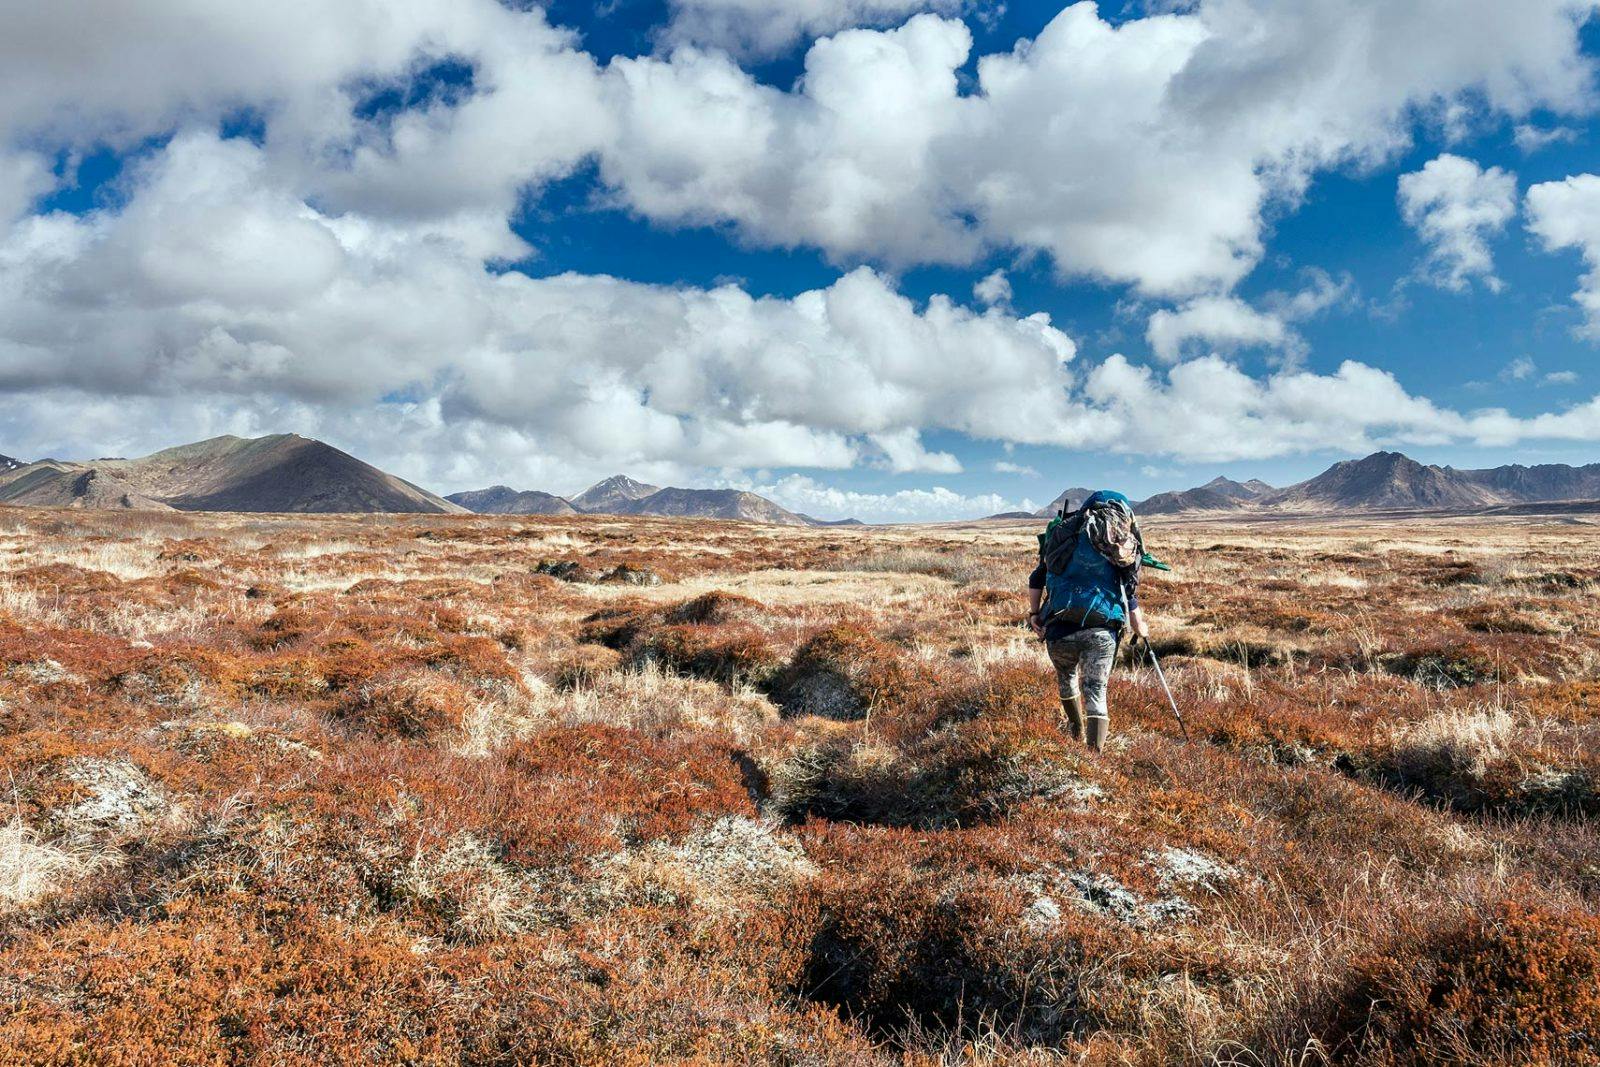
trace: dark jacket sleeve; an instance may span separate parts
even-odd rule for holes
[[[1046,579],[1046,569],[1042,557],[1035,569],[1031,573],[1028,580],[1028,587],[1031,589],[1041,589],[1045,587]]]

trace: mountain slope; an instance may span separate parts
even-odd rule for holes
[[[8,479],[0,487],[0,503],[25,506],[94,509],[175,510],[168,505],[143,495],[123,480],[98,468],[46,461],[14,469],[16,476]]]
[[[177,509],[240,512],[336,512],[465,513],[462,508],[322,442],[289,434],[250,439],[226,436],[164,450],[142,458],[98,460],[87,463],[40,462],[6,474],[0,499],[46,506],[172,507]],[[67,471],[94,475],[81,484],[66,479]]]
[[[1088,496],[1092,494],[1094,490],[1078,487],[1074,487],[1065,490],[1054,499],[1050,504],[1034,513],[1034,517],[1045,518],[1053,518],[1065,508],[1069,512],[1077,509]]]
[[[827,520],[819,519],[804,513],[793,513],[808,525],[820,527],[839,527],[862,526],[867,525],[863,521],[855,518],[849,518],[834,520]]]
[[[1514,464],[1476,471],[1422,464],[1400,453],[1384,451],[1355,460],[1337,462],[1317,476],[1280,490],[1258,479],[1241,482],[1220,476],[1193,489],[1160,493],[1134,505],[1140,515],[1254,511],[1329,512],[1400,510],[1426,511],[1472,509],[1546,502],[1600,500],[1600,463],[1577,467],[1561,464],[1529,466]],[[1064,500],[1075,507],[1089,491],[1074,487],[1037,515],[1053,516]]]
[[[485,489],[446,495],[446,500],[475,513],[486,514],[557,515],[572,515],[580,513],[565,498],[535,490],[517,491],[501,484]]]
[[[730,489],[659,488],[619,474],[602,481],[567,501],[583,513],[598,514],[717,518],[796,526],[826,526],[859,525],[858,519],[823,521],[787,510],[769,499],[750,492]]]
[[[787,525],[807,526],[814,523],[754,493],[731,489],[698,489],[664,488],[648,496],[618,504],[613,513],[635,515],[718,518]]]
[[[661,487],[639,482],[620,474],[605,479],[569,500],[570,504],[579,511],[595,513],[621,513],[618,509],[623,505],[646,498],[660,491]]]
[[[1273,491],[1273,487],[1259,479],[1252,479],[1242,483],[1223,476],[1219,476],[1197,489],[1224,496],[1237,501],[1247,501],[1254,500]]]
[[[1473,484],[1505,497],[1509,502],[1524,503],[1547,501],[1592,499],[1600,498],[1600,463],[1577,467],[1564,464],[1547,464],[1531,466],[1512,464],[1489,469],[1467,470],[1443,469],[1466,479]]]
[[[1396,452],[1378,452],[1363,459],[1338,462],[1321,475],[1262,497],[1260,503],[1280,510],[1315,511],[1445,509],[1478,507],[1505,502],[1502,496],[1456,471],[1435,466],[1426,466]]]
[[[5,455],[0,455],[0,473],[16,470],[29,465],[28,463]]]
[[[255,512],[317,512],[461,513],[466,510],[320,441],[287,434],[251,439],[223,437],[159,452],[139,460],[117,461],[105,465],[147,494],[180,509]]]
[[[1134,505],[1135,514],[1143,515],[1177,514],[1204,511],[1237,511],[1249,506],[1249,498],[1242,500],[1235,496],[1206,487],[1198,487],[1189,490],[1160,493]]]

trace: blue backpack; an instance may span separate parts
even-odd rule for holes
[[[1097,509],[1124,510],[1130,522],[1132,515],[1130,501],[1120,493],[1102,490],[1091,495],[1075,513],[1055,518],[1040,537],[1041,558],[1046,568],[1045,596],[1040,618],[1046,624],[1065,621],[1075,629],[1106,627],[1120,630],[1127,621],[1128,605],[1122,571],[1097,546],[1090,530],[1095,521],[1103,521]],[[1137,525],[1133,525],[1132,536],[1138,539]],[[1133,567],[1139,566],[1135,553]]]

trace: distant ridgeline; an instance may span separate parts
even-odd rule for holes
[[[341,512],[465,513],[463,508],[320,441],[289,434],[249,439],[226,436],[161,451],[139,459],[105,459],[83,462],[44,460],[0,470],[0,503],[53,507],[204,511],[332,513]]]
[[[445,499],[475,512],[498,514],[537,514],[552,515],[597,514],[717,518],[796,526],[860,525],[858,520],[849,519],[830,522],[793,512],[760,495],[740,490],[667,488],[642,483],[623,475],[611,476],[569,499],[538,491],[517,491],[505,486],[452,494]]]
[[[1255,479],[1243,483],[1221,477],[1189,490],[1161,493],[1133,505],[1140,515],[1227,513],[1301,513],[1334,514],[1343,512],[1484,510],[1504,506],[1600,500],[1600,463],[1578,467],[1562,464],[1510,465],[1476,471],[1422,464],[1397,452],[1378,452],[1363,459],[1338,462],[1311,479],[1280,489]],[[1045,517],[1078,507],[1091,490],[1073,487],[1035,515]]]
[[[250,439],[223,436],[132,459],[112,458],[80,462],[49,459],[28,463],[0,454],[0,504],[51,507],[240,512],[486,514],[567,516],[583,514],[715,518],[794,526],[860,526],[858,519],[821,520],[785,508],[758,494],[734,489],[663,488],[616,474],[569,498],[536,490],[518,490],[502,485],[441,497],[326,444],[291,433]],[[1578,467],[1562,464],[1510,465],[1476,471],[1422,464],[1396,452],[1379,452],[1363,459],[1339,462],[1315,477],[1282,489],[1254,479],[1243,483],[1220,477],[1193,489],[1158,494],[1134,505],[1141,515],[1324,514],[1389,511],[1475,511],[1600,500],[1600,463]],[[991,519],[1043,518],[1077,508],[1092,490],[1074,486],[1037,512],[1006,512]]]
[[[717,518],[800,526],[843,525],[857,521],[825,522],[794,513],[757,494],[729,489],[660,488],[619,475],[601,482],[570,500],[539,491],[516,491],[504,486],[440,497],[322,442],[290,434],[248,439],[226,436],[172,448],[137,459],[111,458],[82,462],[49,459],[31,463],[0,456],[0,504],[70,508],[246,512],[578,515],[583,513]]]

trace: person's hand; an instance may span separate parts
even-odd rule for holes
[[[1044,627],[1039,617],[1038,613],[1030,613],[1027,617],[1027,624],[1036,636],[1044,636]]]
[[[1132,628],[1135,635],[1148,641],[1149,637],[1149,628],[1141,612],[1135,611],[1132,615],[1131,622]]]

